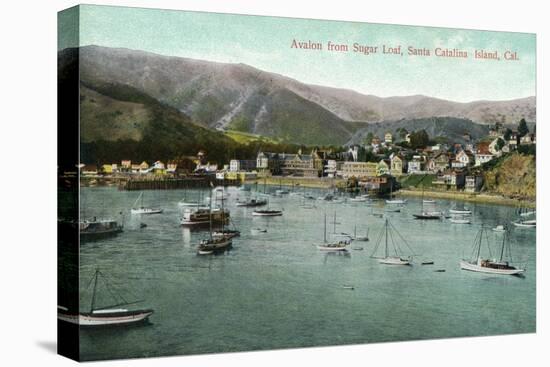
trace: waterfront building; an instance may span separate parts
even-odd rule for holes
[[[101,171],[103,174],[107,174],[109,175],[113,173],[113,166],[110,164],[103,164],[101,167]]]
[[[438,174],[437,178],[431,184],[444,187],[448,190],[459,190],[464,188],[465,182],[465,172],[461,170],[446,170]]]
[[[465,177],[465,184],[464,191],[469,192],[478,192],[480,191],[483,184],[483,177],[480,175],[471,175]]]
[[[471,164],[474,163],[474,158],[471,152],[464,150],[462,150],[457,153],[454,161],[452,161],[451,166],[453,168],[462,168],[466,167]]]
[[[257,160],[243,160],[231,159],[229,167],[229,171],[233,172],[244,171],[251,171],[256,169],[257,164]]]
[[[300,177],[318,177],[323,172],[324,166],[324,162],[318,154],[316,150],[314,150],[309,154],[302,154],[301,150],[296,154],[259,152],[256,161],[257,169],[260,171],[268,171],[272,174],[290,175]]]
[[[376,175],[378,176],[389,175],[390,173],[390,167],[391,163],[390,162],[383,159],[377,164],[377,171]]]
[[[377,177],[377,170],[378,164],[373,162],[353,162],[350,161],[346,162],[342,162],[341,175],[345,179],[354,177],[358,178]]]
[[[425,163],[423,159],[422,160],[422,156],[416,155],[415,157],[414,155],[412,160],[408,162],[408,166],[407,171],[410,174],[416,174],[421,173],[424,171],[424,167]]]
[[[449,160],[450,162],[449,156],[446,152],[442,151],[436,153],[432,158],[428,160],[427,167],[427,171],[435,173],[442,172],[449,168]]]
[[[177,162],[171,161],[169,161],[166,166],[166,169],[167,173],[174,174],[177,172],[177,168],[178,166]]]
[[[337,161],[333,159],[329,159],[324,167],[324,176],[332,178],[336,177],[337,170],[338,166]]]
[[[404,160],[398,155],[396,154],[392,154],[390,158],[390,174],[393,176],[397,177],[402,175],[403,173]]]
[[[81,174],[84,176],[97,176],[98,174],[98,169],[97,165],[93,164],[85,164],[87,165],[83,165],[81,169]]]

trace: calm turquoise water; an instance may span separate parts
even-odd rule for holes
[[[81,356],[85,360],[206,353],[454,337],[535,332],[535,282],[536,266],[535,231],[531,229],[513,229],[510,240],[515,261],[527,267],[526,277],[491,276],[459,270],[459,262],[464,254],[468,255],[480,224],[494,226],[515,218],[515,208],[480,204],[466,204],[474,212],[472,225],[453,224],[448,221],[415,221],[411,214],[420,211],[420,199],[409,199],[401,213],[386,213],[387,217],[415,250],[418,262],[410,267],[381,265],[369,256],[385,220],[371,214],[384,212],[383,201],[369,207],[364,203],[331,204],[315,201],[316,209],[301,209],[302,199],[288,195],[282,198],[271,198],[271,208],[284,208],[283,217],[253,218],[251,208],[235,207],[235,200],[251,194],[230,187],[226,203],[235,225],[241,232],[230,252],[216,256],[196,256],[196,244],[208,232],[186,230],[179,225],[180,213],[177,202],[184,197],[184,191],[145,191],[145,204],[162,206],[164,214],[133,218],[128,212],[140,192],[119,191],[115,188],[82,188],[82,214],[86,216],[124,216],[125,231],[119,237],[81,245],[81,288],[85,289],[97,266],[128,299],[146,299],[138,306],[155,309],[149,325],[103,330],[81,330]],[[355,224],[362,235],[369,227],[371,242],[355,242],[348,254],[329,254],[320,252],[314,245],[323,240],[323,224],[325,211],[328,217],[330,233],[335,210],[337,214],[337,232],[352,232]],[[108,292],[100,282],[98,303],[107,305],[110,301]],[[494,255],[501,234],[488,232]],[[447,210],[457,203],[438,199],[438,209]],[[82,291],[83,311],[89,306],[91,291]],[[251,235],[250,228],[267,227],[267,234]],[[419,265],[423,260],[434,260],[434,265]],[[199,192],[190,190],[186,195],[197,197]],[[355,290],[343,289],[343,284],[355,286]],[[139,229],[140,222],[148,224],[146,228]]]

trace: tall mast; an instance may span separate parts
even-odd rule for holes
[[[482,242],[483,233],[483,229],[484,228],[480,229],[479,244],[477,250],[476,262],[478,261],[480,257],[480,253]]]
[[[98,281],[99,269],[100,268],[96,268],[96,271],[94,277],[94,285],[91,303],[90,312],[91,313],[92,313],[95,307],[96,297],[96,290]]]
[[[333,233],[336,233],[336,210],[334,213],[333,229]]]
[[[503,236],[502,245],[500,255],[499,262],[502,262],[504,255],[505,240],[506,238],[507,233],[505,232],[504,231]]]
[[[326,232],[327,222],[326,213],[325,211],[324,220],[324,240],[325,244],[327,241]]]
[[[222,193],[222,199],[221,197],[222,205],[222,234],[224,233],[225,221],[225,216],[224,205],[224,201],[223,190]]]
[[[212,242],[212,189],[211,187],[210,194],[209,212],[209,225],[210,239]]]
[[[387,258],[389,257],[388,240],[388,220],[386,217],[385,224],[385,258]]]

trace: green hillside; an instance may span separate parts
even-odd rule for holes
[[[527,199],[535,199],[536,195],[536,163],[534,155],[525,155],[517,153],[513,153],[502,157],[485,165],[484,166],[484,179],[485,183],[484,187],[487,191],[500,194],[509,197],[515,197]]]

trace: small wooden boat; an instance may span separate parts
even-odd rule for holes
[[[397,204],[401,205],[406,204],[407,200],[405,199],[389,199],[385,201],[387,202],[385,203],[390,204]]]
[[[434,261],[425,261],[421,262],[421,265],[433,265],[434,263]]]
[[[160,208],[156,208],[146,207],[143,205],[143,191],[138,197],[134,204],[133,208],[131,210],[131,214],[142,214],[146,215],[153,214],[159,214],[163,212],[164,211]],[[141,199],[141,206],[137,207],[136,206],[137,202]]]
[[[440,212],[422,212],[419,214],[413,214],[414,219],[431,220],[442,219],[442,216]]]
[[[354,290],[354,287],[350,285],[343,285],[342,288],[345,289],[350,290]]]
[[[450,222],[456,224],[471,224],[471,220],[468,218],[457,218],[455,217],[450,219]]]
[[[230,238],[239,237],[240,235],[240,231],[232,229],[221,229],[223,230],[213,231],[212,236],[215,237],[223,237]]]
[[[397,213],[401,211],[401,208],[397,207],[399,208],[385,208],[385,212],[390,212]]]
[[[245,202],[238,202],[237,201],[236,206],[241,207],[255,207],[267,205],[267,200],[257,199],[252,199]]]
[[[531,220],[529,221],[520,221],[512,222],[513,225],[519,228],[536,228],[536,220]]]
[[[454,208],[456,209],[450,209],[449,212],[451,214],[470,215],[472,214],[472,211],[467,209],[458,209]]]
[[[284,213],[280,210],[273,210],[267,209],[265,210],[254,210],[252,214],[254,216],[282,216],[283,214]]]
[[[492,228],[492,231],[497,232],[505,232],[506,230],[504,226],[502,225],[497,225],[496,227]]]
[[[368,199],[365,197],[359,196],[355,196],[357,197],[350,198],[349,201],[352,202],[366,202]]]
[[[257,235],[255,234],[258,234],[267,233],[267,229],[261,228],[252,228],[251,230],[251,234]]]

